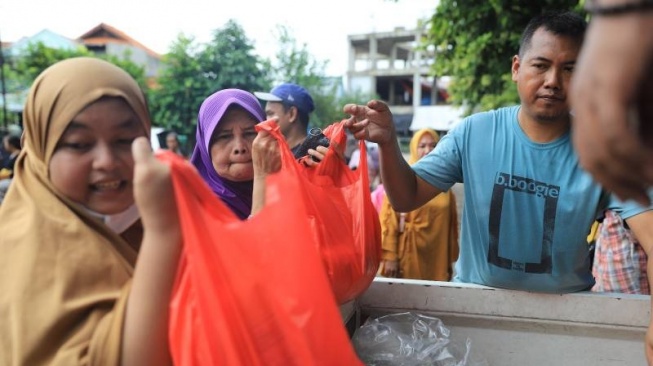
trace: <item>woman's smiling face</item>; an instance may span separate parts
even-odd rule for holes
[[[119,213],[125,210],[134,203],[132,182],[133,178],[134,163],[131,151],[131,144],[136,137],[145,136],[141,122],[128,104],[122,98],[102,98],[86,107],[70,122],[59,140],[49,163],[49,174],[51,182],[59,192],[74,201],[97,213],[107,215]]]

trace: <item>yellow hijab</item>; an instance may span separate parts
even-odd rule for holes
[[[16,163],[14,181],[0,209],[0,335],[0,365],[118,365],[124,309],[137,254],[123,239],[82,207],[56,191],[49,179],[49,163],[58,141],[71,120],[87,106],[103,97],[121,97],[131,106],[149,136],[150,120],[143,94],[134,80],[123,70],[105,61],[87,57],[62,60],[47,69],[33,82],[24,111],[23,149]]]
[[[410,150],[410,154],[409,163],[411,165],[415,163],[419,160],[418,152],[417,151],[420,140],[425,134],[431,135],[436,143],[437,144],[440,138],[436,131],[428,128],[424,128],[414,133],[409,146]]]

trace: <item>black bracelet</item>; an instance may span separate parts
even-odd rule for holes
[[[610,6],[598,6],[591,4],[594,1],[588,2],[585,8],[590,14],[598,16],[615,16],[638,11],[649,11],[653,10],[653,1],[649,0],[642,0],[638,2],[628,3]]]

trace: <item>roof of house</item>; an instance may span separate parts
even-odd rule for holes
[[[4,41],[2,47],[7,47],[11,54],[17,55],[24,51],[32,44],[41,43],[47,47],[51,48],[60,49],[73,50],[79,48],[81,44],[77,41],[61,35],[48,29],[44,29],[31,36],[22,38],[12,43],[8,46],[8,48]]]
[[[78,40],[86,45],[101,45],[109,43],[126,43],[144,50],[151,56],[160,59],[161,55],[152,50],[147,47],[116,28],[104,23],[99,24],[79,37]]]

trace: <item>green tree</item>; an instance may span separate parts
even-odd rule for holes
[[[130,54],[128,50],[122,57],[118,57],[114,55],[105,54],[96,56],[107,61],[121,68],[133,77],[143,91],[147,93],[148,89],[145,70],[145,66],[140,65],[135,63],[130,59]]]
[[[205,46],[199,55],[198,60],[205,74],[207,86],[211,92],[226,88],[236,88],[249,91],[263,90],[270,87],[271,78],[267,70],[270,66],[268,61],[255,54],[253,42],[247,38],[244,30],[235,20],[231,19],[221,28],[214,31],[212,41]]]
[[[37,76],[47,68],[55,63],[69,58],[80,57],[97,57],[108,61],[122,68],[130,74],[139,84],[144,91],[146,91],[145,74],[144,68],[130,61],[127,54],[123,58],[109,55],[96,55],[82,46],[72,50],[50,48],[40,42],[29,45],[20,55],[11,58],[3,65],[5,74],[6,84],[6,90],[8,94],[22,95],[25,90],[28,89]],[[17,120],[16,116],[10,116],[10,119]]]
[[[198,109],[203,99],[207,96],[203,73],[197,58],[198,47],[193,38],[180,34],[173,43],[168,53],[164,55],[162,61],[163,67],[160,75],[157,80],[157,84],[150,94],[150,108],[154,123],[187,135],[193,134]]]
[[[223,27],[216,30],[211,41],[205,44],[196,44],[193,38],[180,35],[163,59],[163,70],[151,95],[151,108],[155,123],[190,137],[191,141],[194,139],[197,114],[202,101],[211,94],[224,88],[237,88],[250,91],[265,90],[270,87],[270,78],[265,70],[269,67],[269,62],[255,54],[253,45],[237,22],[230,20]]]
[[[311,125],[323,127],[333,122],[335,97],[337,90],[337,83],[329,83],[324,71],[329,61],[318,61],[309,52],[306,44],[298,45],[296,39],[285,26],[278,25],[276,29],[276,36],[278,40],[278,49],[272,69],[275,83],[291,82],[303,86],[312,95],[315,105],[315,110],[311,117]]]
[[[48,47],[40,42],[29,44],[25,51],[8,62],[12,64],[13,73],[11,74],[14,82],[26,89],[40,73],[53,64],[59,61],[70,58],[84,56],[90,56],[93,54],[82,46],[74,50],[58,49]]]
[[[464,105],[467,113],[518,103],[519,99],[515,86],[511,79],[510,67],[511,59],[518,51],[521,33],[531,18],[541,13],[555,9],[582,11],[578,0],[544,0],[535,2],[527,0],[492,0],[481,2],[450,0],[440,0],[436,12],[430,20],[430,30],[425,44],[436,45],[437,53],[433,69],[437,76],[452,76],[452,83],[449,90],[453,104]]]
[[[77,57],[98,57],[114,64],[122,68],[130,74],[139,84],[145,90],[145,74],[144,67],[138,65],[131,61],[128,54],[121,57],[110,55],[97,55],[81,46],[74,50],[58,49],[48,47],[39,41],[38,43],[29,44],[25,52],[15,58],[12,63],[13,72],[11,74],[15,81],[24,87],[28,87],[38,75],[48,67],[57,62],[65,59]]]
[[[315,59],[309,52],[305,43],[300,46],[297,45],[297,40],[285,26],[278,25],[276,29],[276,35],[278,39],[278,50],[276,54],[276,61],[273,67],[273,76],[276,83],[287,82],[293,82],[306,88],[315,88],[319,89],[325,85],[324,77],[325,71],[328,61],[320,61]]]
[[[279,41],[275,60],[272,64],[272,72],[275,83],[291,82],[302,86],[308,90],[314,100],[315,110],[311,117],[310,125],[323,127],[340,120],[345,116],[342,111],[343,104],[355,101],[370,100],[371,96],[355,93],[345,93],[341,91],[341,79],[337,77],[329,77],[325,76],[325,70],[328,65],[328,61],[318,60],[308,51],[306,44],[298,45],[296,39],[286,27],[277,25],[276,34]]]

